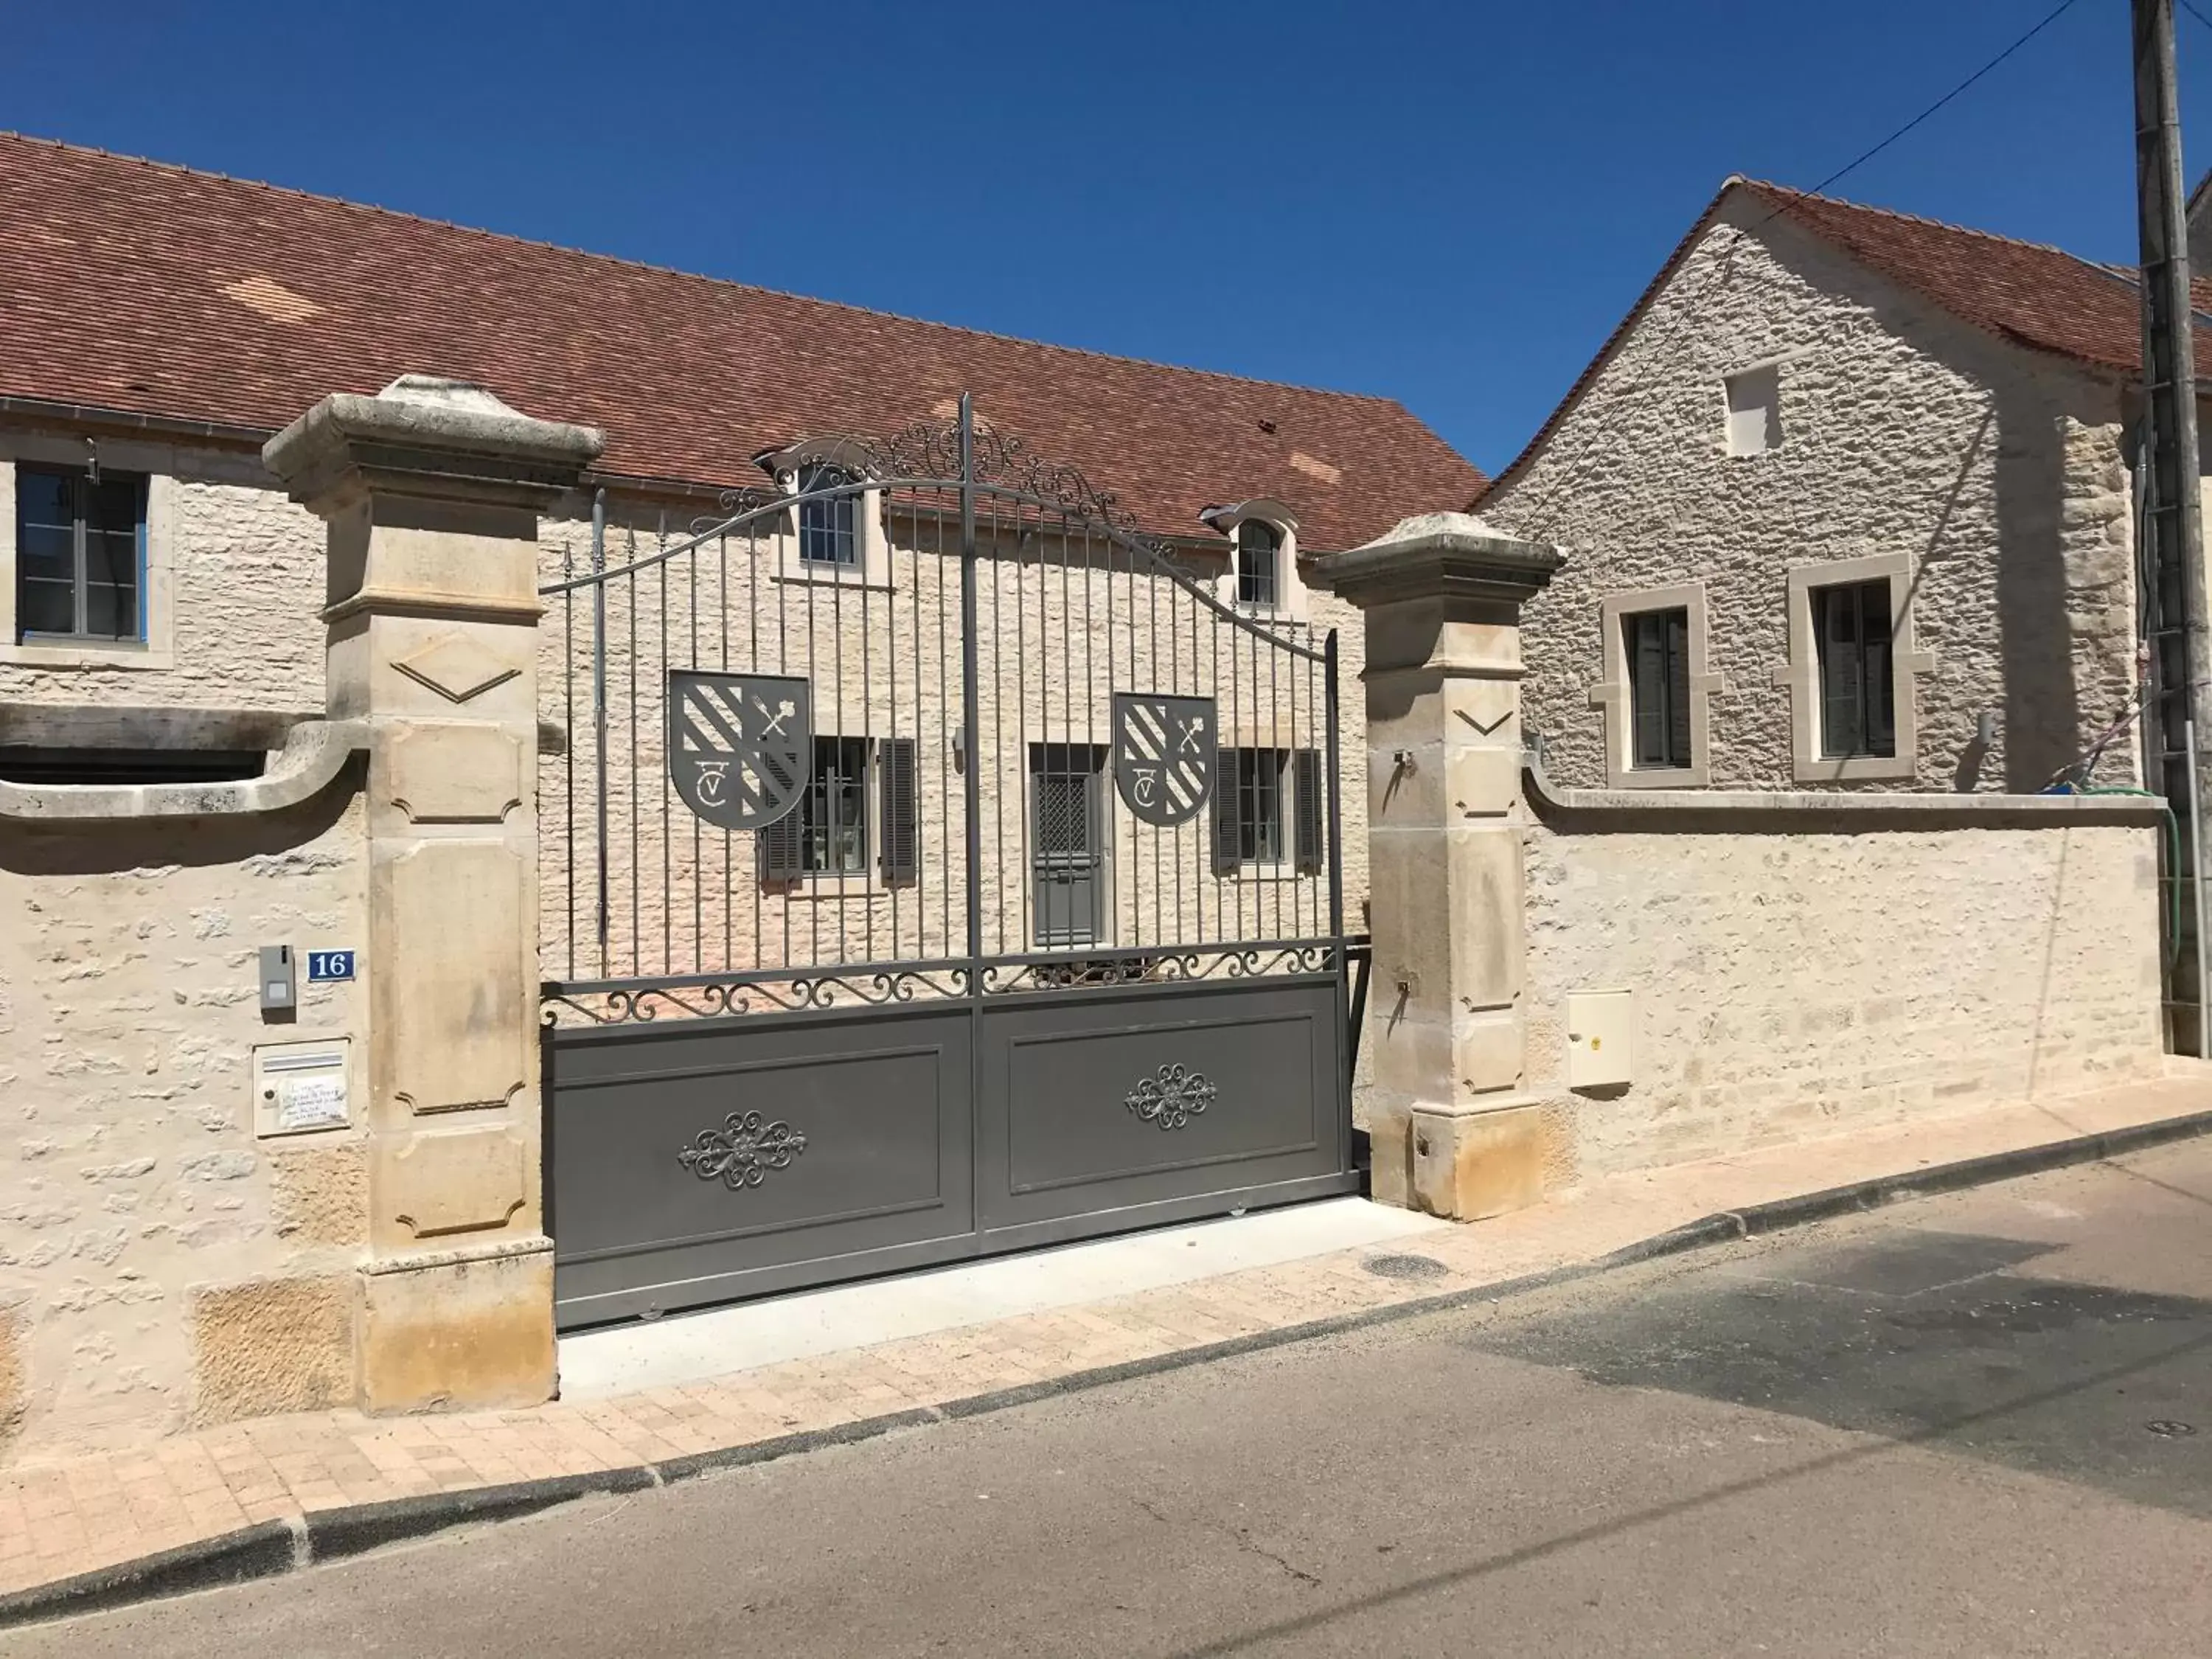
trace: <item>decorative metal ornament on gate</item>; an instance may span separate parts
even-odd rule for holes
[[[1114,701],[1114,757],[1116,789],[1124,803],[1140,823],[1170,828],[1195,817],[1211,796],[1218,740],[1215,703],[1213,698],[1116,692]]]
[[[775,823],[798,805],[811,774],[811,684],[805,678],[672,669],[668,675],[668,734],[666,765],[678,798],[698,817],[724,830],[756,830]]]
[[[1205,1074],[1178,1063],[1162,1064],[1156,1075],[1143,1078],[1125,1098],[1125,1105],[1139,1118],[1169,1132],[1186,1127],[1194,1115],[1202,1114],[1218,1099],[1218,1089]]]
[[[781,1120],[768,1122],[761,1111],[728,1114],[721,1128],[700,1131],[692,1145],[678,1152],[678,1163],[703,1181],[719,1181],[733,1192],[761,1185],[768,1171],[787,1169],[806,1146],[806,1137]]]

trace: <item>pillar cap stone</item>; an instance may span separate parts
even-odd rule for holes
[[[538,419],[517,412],[482,386],[459,380],[411,374],[402,375],[374,397],[343,392],[328,396],[264,444],[262,459],[295,500],[325,514],[376,492],[544,510],[574,485],[606,443],[598,428]]]
[[[1372,543],[1316,559],[1313,572],[1316,581],[1360,608],[1407,600],[1464,599],[1521,604],[1542,589],[1565,560],[1559,547],[1505,537],[1472,514],[1446,511],[1408,517]]]

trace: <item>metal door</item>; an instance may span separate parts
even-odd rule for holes
[[[1105,938],[1105,824],[1103,778],[1106,750],[1100,745],[1070,744],[1032,744],[1030,773],[1031,858],[1034,888],[1035,946],[1040,949],[1097,945]]]

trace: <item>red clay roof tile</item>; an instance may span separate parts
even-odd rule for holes
[[[1049,459],[1079,467],[1156,533],[1194,534],[1202,506],[1269,494],[1293,506],[1308,549],[1344,548],[1371,538],[1406,514],[1457,506],[1482,483],[1479,471],[1396,402],[1119,358],[924,322],[615,259],[319,197],[15,135],[0,134],[0,395],[274,431],[331,391],[374,392],[409,370],[478,380],[522,411],[604,427],[606,473],[720,487],[761,483],[750,456],[805,436],[888,434],[970,391],[980,415]]]

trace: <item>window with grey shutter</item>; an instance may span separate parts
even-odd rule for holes
[[[1216,750],[1212,808],[1213,872],[1218,876],[1235,875],[1239,869],[1241,834],[1239,819],[1237,750],[1225,747]]]
[[[1624,642],[1629,669],[1632,744],[1630,764],[1636,769],[1682,769],[1692,765],[1688,671],[1688,626],[1686,608],[1633,613],[1623,618]]]
[[[1820,689],[1821,752],[1825,757],[1893,756],[1895,752],[1894,691],[1890,656],[1892,620],[1890,587],[1887,578],[1872,581],[1813,589],[1810,592]]]
[[[886,738],[879,744],[878,771],[881,858],[884,878],[889,881],[911,881],[918,877],[918,801],[916,789],[916,744],[912,738]]]
[[[1325,788],[1319,751],[1303,748],[1296,752],[1293,786],[1295,830],[1296,869],[1301,874],[1316,874],[1322,872],[1325,853],[1324,826]]]

